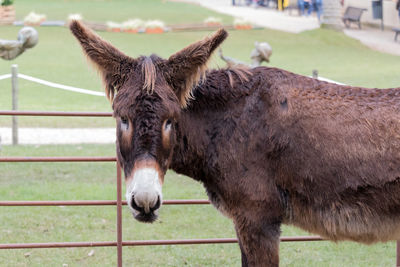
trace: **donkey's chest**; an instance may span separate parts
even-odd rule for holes
[[[227,205],[221,194],[215,189],[206,187],[206,191],[209,198],[209,199],[215,208],[225,216],[229,218],[231,218],[232,217],[230,213]]]

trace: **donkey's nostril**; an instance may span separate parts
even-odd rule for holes
[[[136,210],[140,212],[144,212],[144,208],[143,207],[139,207],[136,203],[134,197],[135,196],[132,196],[131,203],[131,207]]]
[[[160,197],[158,196],[157,202],[154,207],[151,207],[150,209],[152,212],[158,209],[161,205]]]

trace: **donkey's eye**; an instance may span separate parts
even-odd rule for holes
[[[128,130],[129,126],[129,122],[127,118],[123,117],[121,119],[121,129],[124,130]]]
[[[169,119],[168,118],[165,122],[164,128],[166,131],[170,130],[172,125],[172,121]]]
[[[162,131],[162,144],[165,149],[169,149],[171,144],[170,145],[171,140],[171,136],[172,120],[170,119],[168,119],[164,121]]]

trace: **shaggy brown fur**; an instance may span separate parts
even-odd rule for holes
[[[91,60],[98,64],[107,85],[116,84],[110,90],[119,90],[112,104],[117,122],[117,153],[126,174],[131,173],[133,165],[145,155],[156,160],[164,175],[168,167],[203,183],[213,204],[222,212],[233,220],[241,249],[243,266],[279,266],[279,237],[281,223],[292,224],[332,240],[350,240],[367,243],[400,239],[400,89],[369,89],[337,85],[312,79],[274,68],[259,67],[242,72],[223,70],[209,70],[203,82],[192,88],[204,71],[205,65],[211,54],[227,35],[222,29],[214,35],[186,48],[165,60],[155,56],[136,59],[128,58],[84,28],[81,24],[74,22],[70,27]],[[151,94],[141,88],[153,83],[146,82],[146,65],[150,60],[155,68],[149,72],[156,73]],[[128,120],[133,130],[125,134],[121,133],[121,119]],[[164,135],[163,127],[171,121],[172,129],[168,136]],[[194,100],[186,102],[192,93]]]

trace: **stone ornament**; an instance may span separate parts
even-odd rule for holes
[[[0,57],[6,60],[10,60],[14,59],[30,48],[33,48],[38,42],[39,37],[37,31],[32,27],[24,27],[18,32],[18,36],[16,41],[10,40],[4,40],[0,39]]]
[[[269,64],[269,59],[272,54],[272,49],[270,45],[266,42],[259,42],[255,41],[255,47],[252,51],[250,55],[251,60],[251,64],[246,63],[236,59],[229,57],[223,55],[221,49],[219,50],[219,54],[222,60],[223,60],[227,63],[228,67],[239,66],[252,67],[252,68],[256,67],[261,66],[262,62],[265,61]]]

